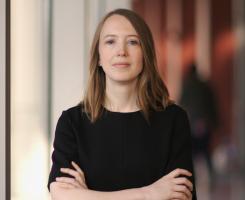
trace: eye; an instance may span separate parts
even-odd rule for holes
[[[105,41],[105,43],[111,45],[109,44],[114,44],[116,42],[112,39]]]
[[[139,43],[139,41],[135,39],[132,39],[127,42],[131,45],[138,45]]]

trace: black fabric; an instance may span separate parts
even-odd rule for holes
[[[60,167],[67,167],[72,168],[71,161],[75,161],[83,170],[88,188],[100,191],[113,191],[149,185],[168,173],[177,168],[183,168],[193,172],[193,167],[191,153],[191,140],[189,123],[185,110],[174,104],[167,107],[164,111],[152,112],[150,118],[150,123],[147,122],[140,111],[126,113],[112,112],[104,109],[102,117],[92,125],[85,113],[81,112],[81,106],[75,106],[63,112],[58,121],[55,133],[54,146],[54,150],[52,156],[53,163],[48,182],[48,189],[51,182],[55,181],[55,178],[61,176],[68,176],[60,172]],[[194,177],[189,178],[194,184]],[[196,199],[194,190],[193,199]]]

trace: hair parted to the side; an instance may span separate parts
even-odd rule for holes
[[[150,108],[157,111],[165,109],[167,105],[171,103],[166,85],[164,83],[161,79],[159,74],[157,65],[156,56],[153,38],[150,30],[148,26],[141,17],[140,17],[134,12],[130,10],[124,9],[116,9],[105,16],[98,25],[92,42],[89,69],[89,73],[88,82],[83,101],[82,100],[83,110],[90,117],[91,122],[95,122],[101,115],[103,111],[103,107],[105,99],[105,95],[106,83],[105,74],[102,68],[98,66],[99,64],[99,44],[100,34],[103,26],[105,22],[110,16],[115,15],[120,15],[125,17],[132,25],[136,31],[139,36],[141,46],[143,54],[143,69],[141,73],[138,78],[136,93],[137,91],[137,103],[147,121],[149,121],[149,116]]]

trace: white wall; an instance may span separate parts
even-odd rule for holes
[[[85,67],[84,54],[84,48],[85,44],[84,41],[86,29],[84,25],[84,20],[85,16],[84,11],[84,1],[78,0],[69,1],[65,0],[53,0],[53,9],[52,46],[53,46],[52,53],[52,75],[53,73],[52,82],[52,120],[53,122],[52,133],[54,133],[55,126],[58,118],[63,110],[67,108],[75,105],[81,100],[82,94],[82,90],[84,82],[84,77],[83,70],[86,66]]]
[[[1,160],[0,165],[0,199],[3,200],[5,199],[5,149],[5,13],[6,15],[5,8],[5,0],[0,0],[0,156]]]
[[[46,0],[11,0],[11,98],[11,186],[11,200],[42,200],[47,199],[47,191],[48,159],[47,122],[47,79],[46,32]]]

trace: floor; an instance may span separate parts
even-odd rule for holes
[[[211,177],[206,164],[205,159],[200,156],[194,160],[195,171],[196,181],[196,187],[198,200],[214,200],[212,199],[219,200],[245,200],[245,173],[238,167],[233,162],[227,163],[224,159],[219,157],[214,160],[214,171],[215,171]],[[231,166],[233,167],[226,167]]]

